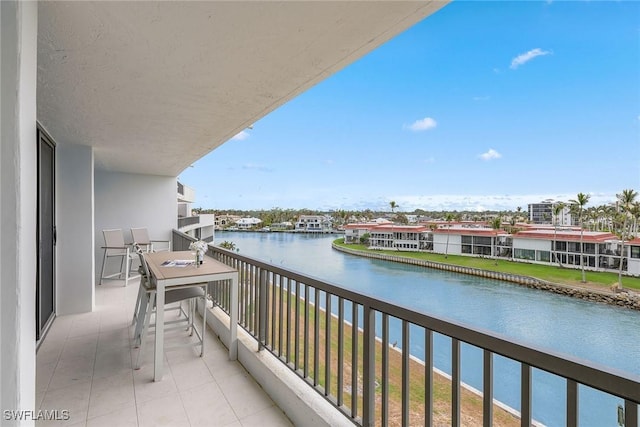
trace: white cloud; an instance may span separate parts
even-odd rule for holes
[[[424,160],[424,162],[428,164],[432,164],[435,163],[435,159],[434,157],[430,157]]]
[[[535,48],[525,53],[519,55],[512,60],[510,67],[511,69],[515,69],[538,56],[542,56],[547,55],[553,53],[550,51],[545,51],[539,48]]]
[[[264,172],[273,172],[273,169],[266,166],[252,163],[249,163],[242,165],[242,169],[249,170],[254,170]]]
[[[412,124],[408,126],[408,130],[409,129],[413,131],[423,131],[435,128],[437,126],[437,122],[433,118],[427,117],[424,118],[416,121]]]
[[[244,140],[248,138],[249,138],[250,134],[244,130],[240,132],[230,139],[235,140]]]
[[[498,159],[502,157],[502,155],[494,149],[490,148],[487,152],[480,154],[479,157],[483,160],[487,161],[495,159]]]

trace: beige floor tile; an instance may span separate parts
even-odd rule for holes
[[[132,371],[131,354],[131,350],[128,348],[115,348],[111,350],[97,353],[93,373],[94,380],[125,373],[129,373]]]
[[[81,336],[92,335],[99,333],[100,320],[99,315],[95,312],[91,312],[93,313],[88,313],[92,316],[87,316],[75,319],[69,330],[68,338],[81,337]]]
[[[98,339],[98,335],[96,332],[95,334],[87,335],[80,337],[69,337],[66,341],[63,349],[60,355],[60,360],[69,359],[88,358],[92,359],[95,358]]]
[[[53,421],[45,423],[48,425],[68,425],[85,422],[88,410],[91,387],[91,382],[83,382],[66,387],[54,390],[48,390],[45,394],[41,407],[42,410],[59,410],[57,411],[69,410],[70,419],[66,421]]]
[[[292,427],[293,425],[283,412],[275,405],[258,412],[241,419],[240,422],[243,427],[252,427],[256,426],[265,427]]]
[[[168,366],[165,365],[165,371],[162,380],[157,382],[153,381],[153,364],[148,364],[139,370],[133,370],[134,380],[134,385],[135,397],[137,404],[148,401],[164,397],[168,395],[175,395],[178,391],[177,387]]]
[[[95,359],[81,358],[76,359],[61,359],[58,363],[52,377],[48,387],[48,391],[61,388],[80,383],[90,383],[93,373]]]
[[[40,359],[37,357],[36,368],[36,391],[45,391],[48,387],[54,372],[57,365],[57,361],[50,362],[46,363],[42,363]]]
[[[191,426],[184,408],[179,393],[142,403],[137,405],[138,418],[140,427],[162,426],[183,427],[181,426],[189,427]]]
[[[246,373],[228,377],[224,379],[224,384],[222,391],[225,397],[230,404],[236,415],[241,419],[274,405],[274,403],[251,377]]]
[[[136,408],[133,402],[128,406],[108,413],[100,416],[88,419],[86,423],[87,427],[138,427],[138,417]]]
[[[196,356],[195,358],[177,363],[169,363],[172,375],[179,391],[186,390],[201,385],[215,381],[207,366],[201,358]]]
[[[192,426],[202,426],[211,425],[213,419],[215,424],[222,426],[238,421],[237,417],[230,405],[222,393],[221,388],[214,382],[194,387],[181,393],[183,404]]]
[[[229,377],[237,375],[242,375],[246,374],[246,371],[239,362],[229,360],[229,355],[225,352],[216,352],[214,353],[205,353],[203,359],[209,370],[216,381],[220,383]]]
[[[99,416],[130,405],[135,402],[135,398],[132,372],[129,371],[125,373],[109,377],[97,379],[95,377],[92,383],[88,413],[89,418]]]

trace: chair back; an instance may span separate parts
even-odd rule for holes
[[[151,276],[148,267],[148,265],[145,260],[143,254],[144,252],[139,244],[135,244],[134,247],[135,252],[138,254],[142,271],[141,272],[141,283],[147,288],[152,287],[151,280]]]
[[[131,232],[132,238],[134,243],[136,243],[141,246],[150,245],[150,241],[147,228],[131,228]]]
[[[117,249],[106,249],[106,256],[120,254],[124,251],[125,247],[124,237],[121,229],[111,229],[109,230],[103,230],[103,234],[106,247],[113,247]]]

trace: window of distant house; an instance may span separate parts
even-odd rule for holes
[[[640,258],[640,246],[631,246],[631,258]]]

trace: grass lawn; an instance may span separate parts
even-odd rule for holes
[[[369,250],[366,246],[358,244],[344,244],[343,239],[338,239],[333,242],[339,246],[354,250],[375,253],[379,253],[455,265],[532,277],[550,282],[574,286],[583,285],[581,281],[581,269],[576,269],[511,261],[504,259],[493,259],[467,256],[449,255],[445,258],[444,254],[439,254],[420,252],[404,252],[385,250]],[[587,285],[609,289],[612,284],[618,282],[618,274],[608,272],[595,272],[586,270]],[[640,278],[622,276],[623,287],[640,291]]]

